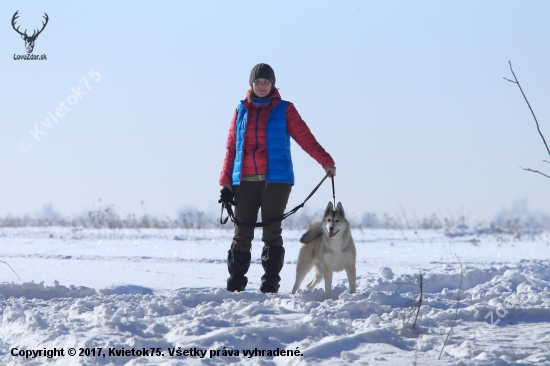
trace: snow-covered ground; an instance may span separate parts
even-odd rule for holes
[[[302,231],[284,231],[286,254],[280,294],[266,295],[259,293],[261,241],[254,241],[248,289],[241,293],[229,293],[225,289],[227,251],[232,233],[228,230],[158,230],[154,229],[126,230],[51,228],[0,228],[0,259],[8,263],[21,279],[5,263],[0,263],[0,299],[2,322],[0,333],[0,364],[113,365],[184,365],[198,363],[210,364],[307,365],[362,364],[367,365],[465,365],[550,364],[550,233],[536,230],[519,232],[461,227],[448,231],[353,230],[357,250],[357,294],[349,295],[345,272],[335,275],[333,299],[324,301],[323,282],[312,292],[301,291],[295,296],[290,295]],[[422,304],[414,327],[418,306],[422,273]],[[438,359],[456,315],[456,323]],[[44,352],[58,351],[50,359]]]

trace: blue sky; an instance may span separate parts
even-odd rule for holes
[[[82,213],[100,198],[104,204],[113,204],[121,214],[131,213],[173,216],[183,207],[217,211],[218,185],[228,127],[234,109],[247,90],[249,71],[256,63],[267,62],[274,68],[282,97],[293,102],[313,133],[337,163],[336,196],[348,212],[394,213],[403,210],[417,216],[454,213],[487,220],[500,210],[524,199],[532,210],[550,214],[550,179],[520,170],[519,165],[550,172],[547,153],[518,87],[502,79],[511,76],[508,64],[510,59],[542,126],[550,139],[550,47],[549,1],[487,1],[284,1],[280,2],[220,1],[187,2],[103,1],[56,2],[52,1],[2,1],[0,8],[0,76],[3,132],[0,136],[0,215],[34,214],[47,203],[65,215]],[[321,167],[294,143],[293,150],[296,181],[288,206],[299,204],[324,175]],[[26,54],[23,41],[11,26],[11,18],[19,10],[21,29],[39,28],[45,11],[50,21],[35,43],[34,55],[47,54],[47,61],[14,61],[14,55]],[[311,210],[322,210],[332,196],[328,183],[307,204]],[[69,108],[58,122],[45,121],[62,102]],[[33,143],[29,152],[21,152],[17,145],[25,137]],[[66,101],[80,87],[84,92],[72,107]],[[40,142],[30,133],[38,125]]]

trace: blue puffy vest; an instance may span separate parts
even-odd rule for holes
[[[269,183],[279,182],[294,185],[294,176],[290,148],[290,136],[287,131],[286,120],[286,113],[289,102],[278,99],[280,102],[273,108],[268,117],[266,129],[267,169],[266,176],[266,182]],[[242,165],[245,141],[246,128],[248,120],[248,111],[243,104],[244,100],[237,106],[237,116],[235,125],[236,141],[236,154],[233,166],[232,177],[232,186],[240,185],[242,172]]]

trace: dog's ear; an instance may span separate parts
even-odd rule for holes
[[[339,212],[342,217],[345,217],[345,213],[342,205],[341,202],[338,202],[337,206],[336,211]]]
[[[331,202],[330,201],[326,208],[324,215],[325,216],[326,216],[331,213],[332,213],[334,209],[333,208],[333,203]]]

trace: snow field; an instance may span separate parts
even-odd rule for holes
[[[344,272],[334,277],[333,299],[324,301],[323,282],[312,293],[301,289],[295,297],[289,294],[292,287],[301,231],[285,231],[286,260],[280,294],[264,295],[259,292],[261,242],[254,241],[248,291],[230,294],[223,288],[227,274],[225,258],[232,232],[221,230],[71,230],[67,228],[0,229],[1,259],[9,263],[21,278],[20,283],[10,268],[0,262],[0,274],[6,281],[0,284],[1,321],[0,338],[0,364],[108,365],[247,364],[275,365],[298,364],[420,364],[503,365],[517,363],[550,364],[550,256],[549,235],[545,232],[524,233],[519,240],[514,233],[490,233],[463,228],[454,232],[366,230],[353,232],[358,254],[357,293],[350,296]],[[11,350],[69,349],[101,347],[106,356],[35,358],[12,357]],[[164,356],[112,356],[104,350],[160,349]],[[248,351],[299,350],[302,356],[251,356]],[[420,272],[423,276],[422,305],[414,328],[420,285]],[[198,355],[176,356],[174,351],[205,350],[203,359]],[[439,362],[439,354],[456,314],[457,321]]]

